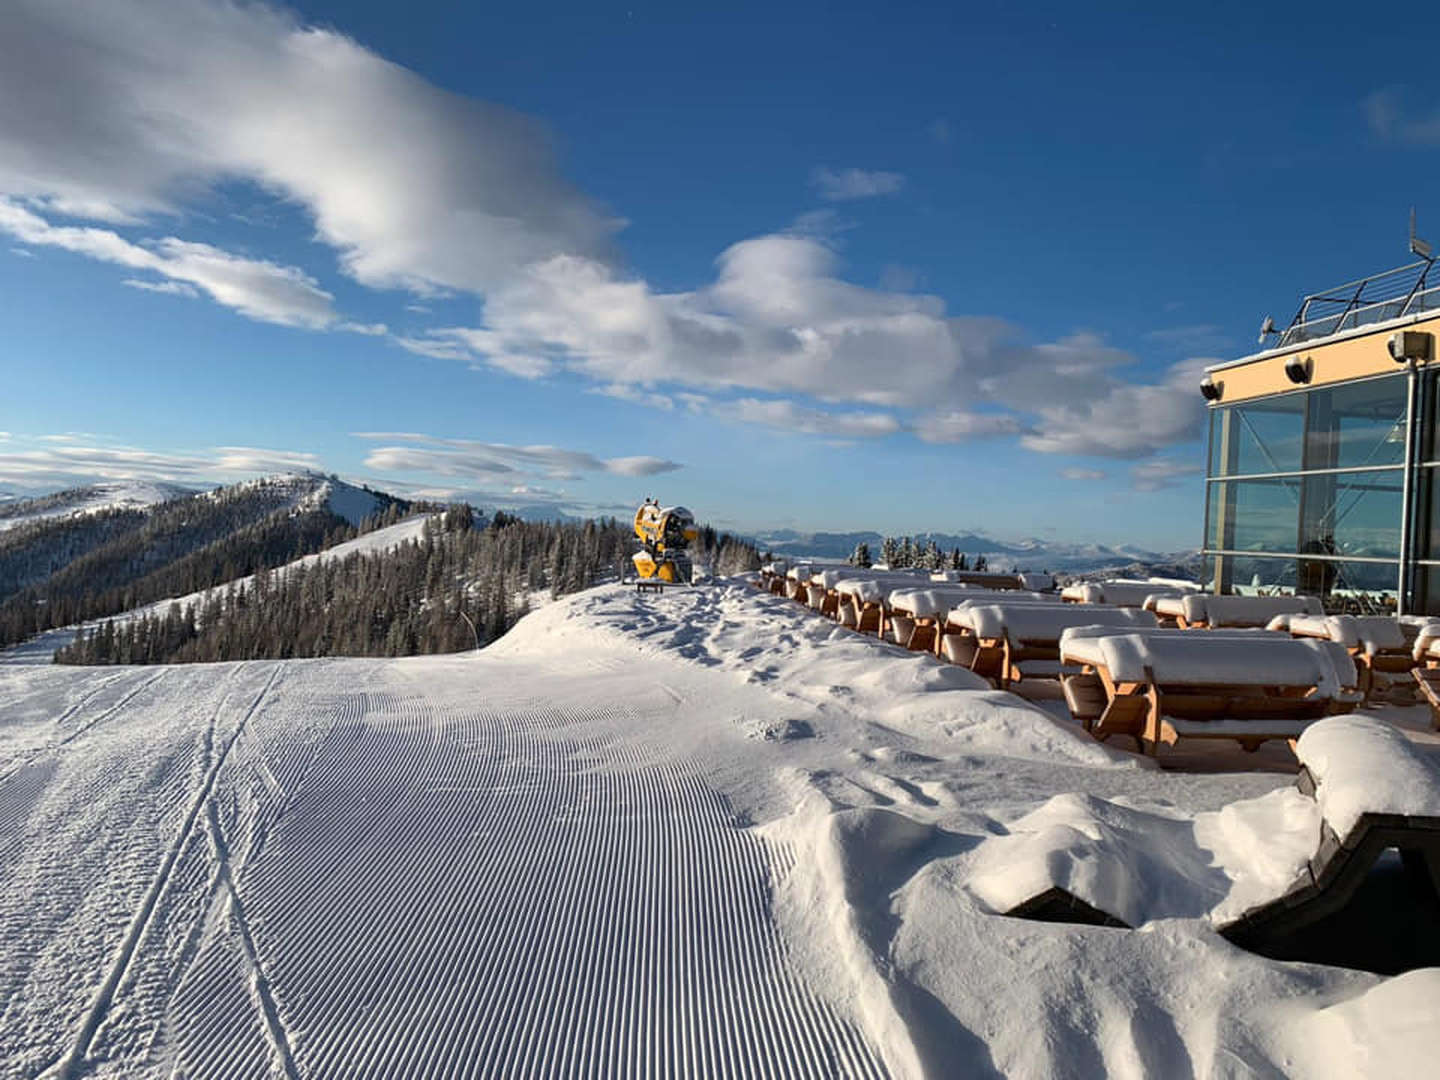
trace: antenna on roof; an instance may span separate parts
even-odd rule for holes
[[[1432,245],[1416,236],[1416,212],[1414,207],[1410,208],[1409,229],[1409,249],[1411,253],[1429,262],[1434,262]]]
[[[1264,320],[1258,338],[1258,344],[1264,345],[1267,337],[1278,333],[1273,321],[1273,317],[1267,316]]]

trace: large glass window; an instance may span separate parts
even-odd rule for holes
[[[1307,431],[1304,469],[1370,467],[1403,464],[1407,399],[1406,376],[1396,375],[1333,388],[1322,388],[1303,395],[1308,401]]]
[[[1212,411],[1205,549],[1216,554],[1211,571],[1220,575],[1219,587],[1234,591],[1293,591],[1324,596],[1332,609],[1374,610],[1392,602],[1398,579],[1407,409],[1407,375],[1399,373],[1343,385],[1290,393]],[[1430,549],[1440,553],[1440,502],[1421,518]]]
[[[1390,558],[1399,558],[1402,508],[1403,471],[1386,471],[1310,475],[1305,478],[1299,552]]]
[[[1207,585],[1214,583],[1217,572],[1224,574],[1226,591],[1239,595],[1291,595],[1297,593],[1324,597],[1328,610],[1361,613],[1387,613],[1396,610],[1398,563],[1384,562],[1371,563],[1319,558],[1303,560],[1273,556],[1210,556],[1206,558],[1202,579]],[[1440,577],[1436,578],[1438,600],[1440,600]]]
[[[1224,476],[1298,471],[1301,467],[1304,445],[1305,394],[1293,394],[1272,399],[1215,410],[1212,419],[1211,476]]]
[[[1406,409],[1406,377],[1402,374],[1333,387],[1325,387],[1212,411],[1210,476],[1229,476],[1299,472],[1319,469],[1380,467],[1403,464]]]
[[[1207,547],[1218,550],[1293,553],[1297,551],[1298,535],[1298,512],[1303,488],[1300,476],[1230,481],[1211,485],[1210,504],[1211,521],[1207,531]]]

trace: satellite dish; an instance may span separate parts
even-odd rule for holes
[[[1277,333],[1272,317],[1267,316],[1262,325],[1258,338],[1258,343],[1263,345],[1267,337]]]

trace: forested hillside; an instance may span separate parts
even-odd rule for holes
[[[170,500],[149,508],[104,510],[82,516],[39,519],[0,532],[0,646],[15,643],[47,629],[112,615],[155,601],[221,584],[265,568],[272,568],[357,535],[361,528],[332,510],[330,499],[338,489],[348,494],[361,492],[328,477],[306,475],[275,477]],[[379,511],[363,528],[394,521],[411,506],[382,493],[366,492],[365,504]]]
[[[257,574],[252,585],[213,592],[199,609],[172,604],[167,614],[104,624],[57,653],[57,662],[86,664],[178,662],[330,656],[394,656],[456,651],[489,643],[503,634],[527,611],[528,595],[544,590],[557,597],[614,577],[635,549],[629,528],[609,519],[579,523],[527,522],[499,513],[487,524],[477,521],[469,507],[456,507],[430,520],[421,538],[392,549]],[[750,544],[705,528],[697,545],[696,560],[722,575],[758,567],[758,554]]]

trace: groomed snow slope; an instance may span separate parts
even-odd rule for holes
[[[1412,1064],[1436,1053],[1434,1026],[1386,1008],[1388,982],[1368,975],[1269,961],[1233,949],[1200,918],[1166,918],[1129,933],[994,917],[965,887],[973,852],[1058,794],[1075,792],[1185,818],[1285,786],[1284,776],[1168,776],[1100,746],[1012,696],[976,689],[962,672],[855,637],[787,602],[721,585],[642,598],[620,587],[596,589],[537,611],[485,653],[451,657],[91,669],[13,664],[0,670],[0,1073],[18,1076],[486,1076],[1351,1075],[1369,1052]]]

